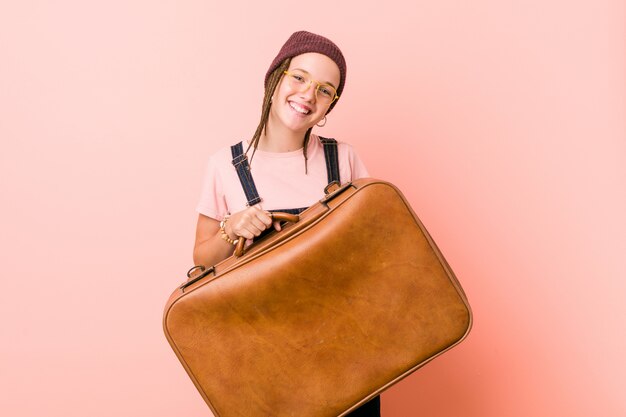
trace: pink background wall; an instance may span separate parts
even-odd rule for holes
[[[449,417],[626,416],[624,387],[626,339],[625,306],[626,198],[625,11],[623,1],[502,0],[253,2],[111,0],[105,1],[19,1],[0,4],[0,251],[2,279],[0,365],[0,413],[4,416],[122,417],[127,416],[207,416],[208,410],[167,344],[160,327],[163,304],[191,264],[196,202],[206,157],[221,146],[251,135],[259,114],[263,74],[283,41],[295,30],[308,29],[329,36],[343,48],[349,65],[346,92],[322,132],[353,143],[374,176],[392,181],[403,190],[441,248],[466,289],[475,313],[475,327],[466,342],[383,394],[383,415]]]

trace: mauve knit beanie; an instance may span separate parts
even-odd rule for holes
[[[299,31],[292,34],[283,46],[271,64],[265,76],[265,87],[267,87],[268,80],[271,74],[285,59],[294,57],[303,53],[316,52],[327,56],[336,63],[340,71],[340,82],[337,91],[337,95],[341,96],[345,84],[346,74],[346,63],[343,55],[339,48],[330,40],[322,36],[305,31]],[[331,105],[328,111],[332,109],[336,103],[335,100]]]

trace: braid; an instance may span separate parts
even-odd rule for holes
[[[256,151],[261,136],[266,126],[271,106],[271,100],[275,90],[282,77],[283,73],[289,66],[291,58],[287,58],[272,72],[268,79],[267,87],[266,87],[263,101],[261,117],[260,121],[249,145],[246,150],[246,155],[251,147],[253,147],[253,151],[250,160],[250,164]]]
[[[251,147],[253,148],[249,163],[251,163],[258,146],[258,143],[263,132],[265,130],[271,107],[271,100],[277,86],[283,75],[284,71],[288,69],[292,58],[287,58],[270,74],[264,96],[262,108],[261,118],[252,139],[245,152],[247,154]],[[308,159],[307,150],[312,128],[309,128],[305,134],[303,144],[303,153],[305,164],[305,174],[308,174]]]
[[[304,139],[303,148],[303,152],[305,164],[305,175],[309,174],[308,173],[308,164],[307,147],[312,129],[312,127],[306,131]]]

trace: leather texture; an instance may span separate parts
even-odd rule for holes
[[[298,222],[285,225],[281,232],[274,232],[249,247],[243,256],[229,258],[205,271],[205,276],[175,290],[165,306],[164,329],[171,346],[216,417],[333,417],[345,415],[464,339],[471,328],[472,314],[463,290],[437,247],[398,189],[389,183],[372,179],[361,179],[341,187],[302,213]]]

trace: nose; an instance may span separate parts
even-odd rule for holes
[[[301,92],[301,98],[305,99],[309,101],[314,101],[316,98],[316,94],[317,86],[314,86],[315,83],[313,81],[309,81],[305,86]]]

